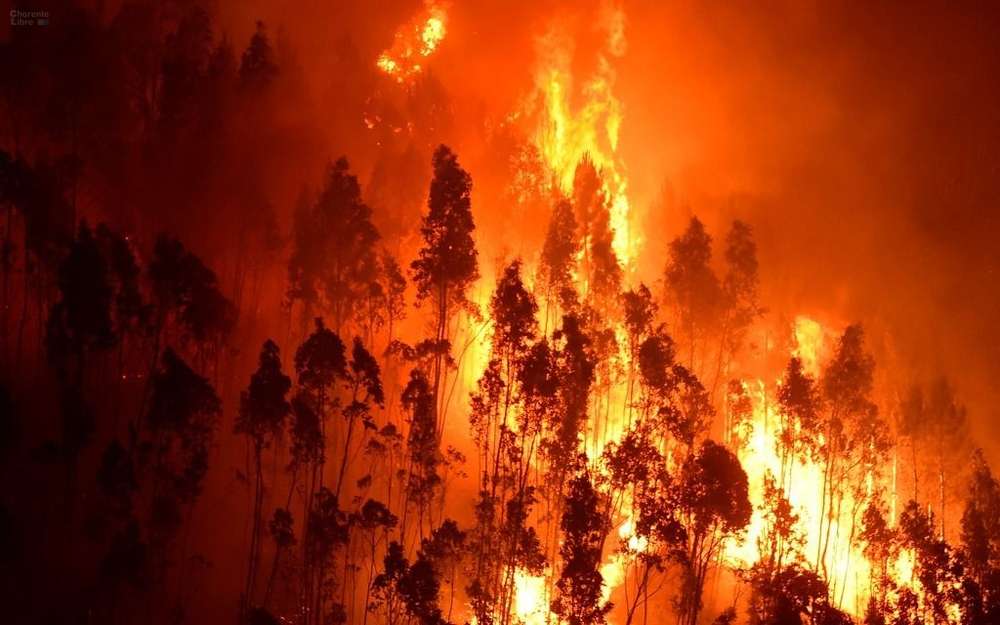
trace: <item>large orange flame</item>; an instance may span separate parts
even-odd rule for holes
[[[639,249],[639,236],[631,227],[632,219],[625,168],[618,150],[619,134],[623,118],[623,105],[614,92],[615,78],[614,61],[625,53],[624,14],[620,6],[609,6],[602,19],[605,42],[597,60],[597,67],[593,74],[579,79],[571,71],[572,43],[555,25],[538,42],[538,62],[535,74],[535,89],[525,108],[537,113],[539,120],[532,133],[532,138],[543,160],[553,173],[557,184],[564,194],[571,193],[576,166],[587,156],[602,174],[604,190],[609,204],[611,226],[614,232],[613,247],[625,270],[632,268]]]

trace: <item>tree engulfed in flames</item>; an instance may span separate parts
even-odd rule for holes
[[[397,30],[391,47],[383,52],[376,61],[377,67],[399,83],[407,83],[422,71],[426,63],[426,59],[432,55],[446,35],[447,29],[447,13],[445,7],[429,1],[425,3],[423,11]]]
[[[531,132],[532,138],[544,162],[553,174],[560,191],[568,195],[572,193],[574,177],[578,164],[585,158],[589,159],[600,172],[609,208],[614,251],[626,270],[631,269],[641,242],[631,226],[631,214],[626,171],[618,151],[619,134],[623,116],[623,106],[614,92],[615,79],[614,60],[625,54],[624,13],[620,6],[608,6],[600,24],[605,35],[603,48],[599,52],[594,73],[582,79],[573,75],[571,43],[556,25],[537,42],[539,60],[535,72],[535,89],[528,101],[525,113],[535,112],[539,121]]]
[[[831,595],[839,606],[853,614],[862,615],[870,596],[869,580],[872,572],[857,538],[858,520],[849,510],[858,510],[850,494],[836,512],[826,509],[823,502],[824,467],[821,462],[799,458],[793,459],[794,468],[784,467],[780,452],[781,423],[775,395],[782,382],[779,378],[770,387],[762,379],[740,382],[751,401],[752,411],[738,455],[748,477],[751,502],[764,502],[766,481],[781,475],[794,475],[783,486],[784,494],[797,518],[795,529],[804,537],[803,552],[814,569],[827,571]],[[836,333],[812,318],[800,316],[795,319],[793,329],[794,345],[788,356],[801,359],[808,374],[818,380],[824,360],[829,357]],[[608,601],[628,583],[628,559],[647,550],[647,538],[636,535],[632,519],[627,517],[618,528],[616,535],[625,549],[611,553],[600,570],[604,583],[603,600]],[[546,575],[531,575],[519,569],[516,573],[515,615],[526,625],[541,625],[557,620],[549,611],[550,596]],[[721,565],[734,572],[745,571],[763,556],[761,549],[769,524],[764,507],[756,507],[744,538],[726,543]],[[913,553],[904,548],[890,566],[898,588],[913,587]],[[820,557],[823,532],[816,525],[824,514],[834,542]],[[618,441],[623,431],[623,423],[598,445],[602,450],[607,443]]]
[[[799,521],[798,529],[805,534],[804,551],[814,567],[829,571],[831,591],[845,609],[859,614],[864,606],[865,592],[861,585],[867,582],[869,573],[866,559],[857,544],[852,544],[850,533],[851,520],[847,511],[852,509],[854,501],[849,497],[841,512],[828,518],[835,541],[824,562],[820,563],[821,533],[817,525],[824,512],[823,496],[824,468],[820,462],[799,457],[792,459],[793,467],[786,466],[780,455],[782,428],[775,392],[781,385],[780,378],[769,387],[762,379],[741,382],[752,403],[752,415],[748,428],[750,433],[738,455],[748,475],[751,502],[765,501],[765,483],[768,478],[779,479],[784,475],[792,475],[781,486]],[[834,335],[815,320],[804,316],[795,318],[793,331],[794,343],[790,356],[801,359],[806,374],[818,380],[823,360],[831,347],[826,340]],[[745,540],[739,544],[731,544],[726,554],[732,567],[747,567],[762,558],[761,546],[767,527],[764,510],[758,506],[754,512]]]

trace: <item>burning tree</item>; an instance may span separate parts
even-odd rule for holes
[[[575,309],[577,304],[576,286],[573,277],[579,247],[578,228],[572,205],[567,199],[560,199],[554,204],[547,231],[542,252],[541,264],[542,278],[545,285],[545,298],[547,306],[545,317],[545,326],[547,331],[551,308],[558,320],[558,311],[569,312]]]
[[[711,268],[711,239],[700,220],[693,216],[684,234],[673,240],[669,247],[669,259],[665,272],[671,302],[678,313],[679,325],[683,330],[688,346],[687,352],[688,367],[694,369],[696,365],[696,350],[717,327],[722,309],[722,291],[718,280]]]
[[[561,529],[563,533],[563,542],[560,548],[560,555],[563,565],[556,586],[558,593],[552,602],[552,612],[569,625],[601,624],[606,622],[606,616],[612,607],[603,597],[604,580],[599,570],[603,543],[610,528],[609,518],[601,511],[606,507],[602,497],[593,487],[587,468],[580,467],[569,482],[565,511],[561,518]]]
[[[537,304],[522,282],[520,261],[514,261],[504,270],[490,303],[490,314],[493,321],[490,361],[473,397],[470,421],[479,448],[481,471],[479,500],[476,507],[477,524],[473,533],[472,548],[475,561],[469,593],[479,622],[509,622],[515,597],[515,579],[518,572],[540,575],[545,559],[536,530],[526,524],[536,501],[535,488],[529,481],[544,427],[543,407],[553,404],[554,386],[551,379],[551,355],[546,341],[537,341]]]
[[[877,475],[881,468],[881,458],[891,445],[886,433],[886,427],[879,417],[877,407],[870,399],[873,384],[874,358],[864,350],[863,331],[859,325],[847,327],[838,342],[835,354],[823,373],[820,385],[825,408],[821,423],[822,442],[818,450],[824,464],[822,512],[820,516],[816,563],[827,577],[827,556],[834,525],[833,521],[842,519],[842,509],[848,489],[852,489],[851,507],[848,511],[852,543],[858,519],[865,502],[864,481]],[[828,577],[832,585],[838,583],[836,579]]]
[[[593,300],[598,306],[603,308],[616,299],[622,281],[622,270],[612,244],[614,235],[610,226],[609,203],[600,173],[589,156],[585,155],[577,165],[573,180],[573,203],[576,213],[576,222],[579,229],[578,240],[583,242],[581,268],[584,278],[585,291],[584,296]],[[559,226],[564,227],[565,218],[560,216]]]

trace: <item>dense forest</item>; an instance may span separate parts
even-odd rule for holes
[[[972,416],[950,371],[919,379],[900,368],[885,332],[868,333],[868,321],[775,312],[761,294],[770,268],[760,263],[753,221],[686,218],[680,230],[639,234],[629,216],[623,165],[606,141],[556,153],[559,131],[533,135],[499,123],[468,167],[458,119],[441,83],[420,65],[445,35],[445,8],[425,3],[410,46],[405,23],[379,58],[370,58],[348,39],[334,41],[337,102],[324,140],[302,120],[316,104],[293,46],[261,21],[246,41],[224,35],[212,4],[134,0],[113,8],[61,1],[48,5],[49,25],[11,28],[1,44],[0,253],[0,607],[7,623],[169,623],[473,625],[917,624],[983,625],[1000,622],[1000,484],[972,433]],[[558,131],[561,109],[549,105],[534,113]],[[640,280],[639,252],[657,268]],[[481,211],[479,184],[496,194]],[[609,28],[608,59],[618,54]]]

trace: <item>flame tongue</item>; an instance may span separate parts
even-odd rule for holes
[[[626,270],[632,267],[638,252],[639,240],[630,227],[630,207],[625,167],[617,151],[623,106],[614,93],[615,75],[613,60],[625,52],[623,12],[620,7],[610,7],[602,18],[606,35],[603,47],[598,56],[595,71],[581,82],[578,90],[574,91],[574,77],[571,70],[571,41],[555,28],[539,40],[539,60],[533,97],[529,99],[529,107],[540,117],[532,137],[544,162],[552,172],[559,190],[567,196],[571,194],[576,166],[587,157],[601,173],[603,190],[609,206],[610,222],[614,235],[612,244],[617,257]]]

